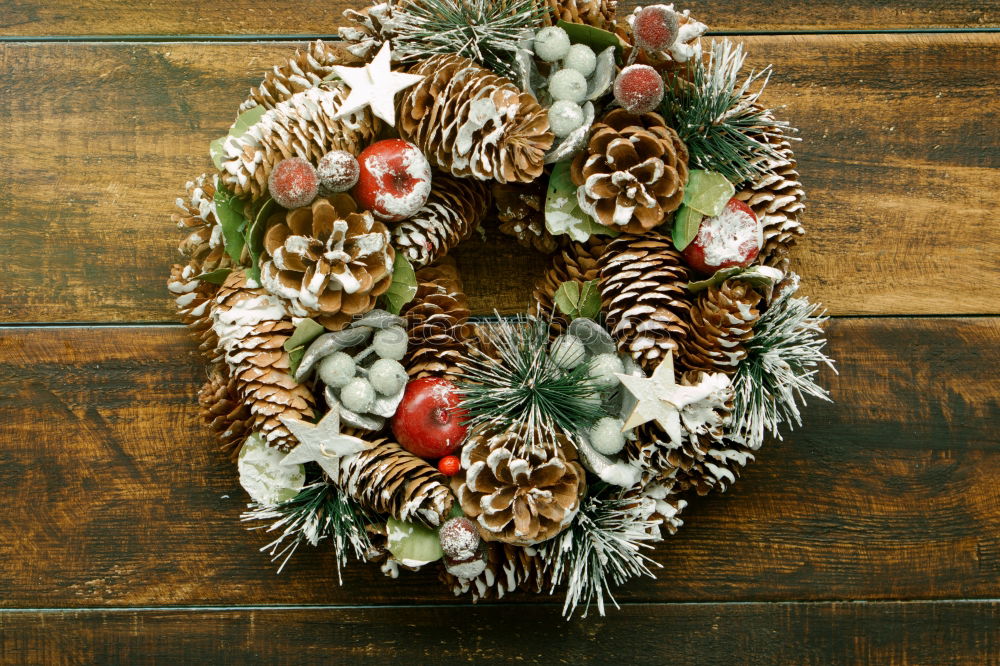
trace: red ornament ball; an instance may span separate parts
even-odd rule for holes
[[[461,463],[459,458],[453,454],[440,459],[438,463],[438,468],[439,472],[446,476],[450,477],[453,476],[459,472],[461,468]]]
[[[674,44],[678,35],[679,24],[677,14],[670,8],[664,5],[652,5],[644,8],[635,15],[632,28],[636,44],[642,49],[649,51],[664,51]]]
[[[452,560],[464,561],[475,557],[480,544],[481,537],[478,529],[473,521],[463,516],[459,516],[446,521],[439,530],[439,539],[444,555]]]
[[[455,385],[450,381],[440,378],[429,377],[410,381],[407,385],[400,403],[391,423],[392,430],[399,444],[408,451],[419,457],[427,459],[438,459],[453,454],[463,442],[467,434],[467,428],[463,423],[467,417],[467,412],[459,407],[460,396]]]
[[[392,222],[401,221],[415,214],[426,202],[431,190],[431,168],[427,159],[416,145],[400,139],[387,139],[371,145],[358,156],[360,171],[359,179],[353,190],[355,201],[381,219]]]
[[[653,111],[664,98],[664,85],[662,77],[655,69],[647,65],[639,64],[633,64],[623,69],[616,79],[614,86],[614,98],[623,108],[631,113],[639,114]]]
[[[277,204],[287,209],[294,209],[309,205],[317,197],[319,185],[319,178],[316,170],[311,163],[300,157],[284,159],[277,163],[269,176],[268,185],[270,195]]]
[[[360,174],[360,168],[358,160],[351,153],[341,150],[336,150],[328,153],[321,158],[318,164],[317,170],[320,181],[320,192],[325,195],[346,192],[353,188],[358,181]]]
[[[763,241],[763,232],[762,225],[750,207],[736,198],[731,198],[720,215],[703,218],[696,237],[685,248],[682,253],[689,265],[702,274],[710,275],[723,268],[749,266],[759,254]]]

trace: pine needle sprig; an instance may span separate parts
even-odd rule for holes
[[[772,303],[754,326],[754,337],[746,344],[747,356],[738,367],[732,381],[734,389],[732,432],[752,449],[758,450],[768,432],[780,439],[780,424],[801,425],[800,407],[809,395],[830,402],[829,393],[815,382],[820,366],[825,365],[836,372],[833,361],[822,351],[826,343],[821,326],[828,318],[818,305],[811,303],[805,298],[793,298],[794,289],[781,295]]]
[[[688,147],[692,165],[702,169],[719,172],[736,185],[769,171],[769,160],[761,158],[781,158],[767,139],[776,135],[775,128],[784,133],[792,130],[787,122],[775,120],[770,109],[760,106],[758,101],[769,79],[771,67],[751,72],[740,85],[739,78],[746,56],[742,45],[735,45],[727,39],[713,42],[708,62],[696,57],[688,63],[687,75],[668,78],[665,99],[660,107],[667,124],[674,128]]]
[[[508,76],[513,73],[514,56],[525,33],[539,27],[547,11],[534,0],[420,0],[420,2],[401,2],[394,11],[392,19],[393,48],[402,61],[422,60],[438,54],[456,54],[470,59],[499,74]]]
[[[569,371],[559,368],[549,352],[549,334],[550,324],[547,320],[529,315],[521,315],[513,318],[501,318],[483,329],[484,343],[496,351],[497,359],[475,348],[461,366],[459,389],[462,396],[460,406],[468,412],[467,425],[473,428],[507,429],[514,428],[523,429],[531,447],[543,446],[536,438],[554,435],[559,430],[570,437],[575,432],[588,429],[605,414],[602,405],[593,398],[600,391],[585,363]]]
[[[601,616],[605,615],[605,595],[618,608],[611,589],[634,577],[643,576],[655,577],[648,565],[663,567],[641,552],[660,539],[659,524],[643,501],[627,490],[601,484],[592,490],[569,529],[537,547],[543,560],[550,563],[552,589],[565,581],[567,588],[563,614],[568,618],[582,604],[585,618],[591,604],[595,602]]]
[[[273,505],[251,503],[250,509],[241,516],[242,522],[257,521],[274,521],[266,529],[267,533],[282,530],[279,536],[260,550],[269,552],[274,563],[281,559],[279,574],[301,544],[306,543],[315,547],[324,539],[330,539],[334,551],[339,581],[342,585],[341,570],[346,565],[350,552],[360,560],[372,546],[365,527],[372,521],[364,509],[333,485],[322,480],[305,486],[293,499]],[[261,529],[265,526],[254,526],[247,529]]]

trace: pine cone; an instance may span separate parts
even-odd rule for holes
[[[272,70],[266,73],[259,87],[251,89],[250,97],[240,106],[239,112],[242,113],[257,106],[262,106],[266,109],[272,109],[280,103],[286,101],[294,95],[318,86],[334,72],[333,66],[347,64],[357,60],[341,47],[319,40],[310,43],[304,52],[297,49],[294,56],[282,65],[274,66]]]
[[[438,55],[421,62],[409,71],[426,77],[403,93],[398,109],[398,127],[401,137],[419,146],[433,165],[458,177],[471,177],[481,180],[495,180],[501,183],[534,181],[543,173],[545,154],[555,139],[549,128],[547,113],[530,94],[522,91],[510,80],[495,74],[466,58],[455,55]]]
[[[207,423],[221,443],[221,450],[227,453],[235,460],[245,439],[252,433],[254,421],[250,408],[239,398],[237,384],[230,374],[226,365],[220,363],[212,366],[209,372],[209,378],[199,392],[198,400],[202,419]]]
[[[518,589],[539,593],[551,587],[551,579],[547,572],[546,564],[534,548],[516,546],[500,542],[487,542],[487,567],[481,574],[472,579],[463,579],[450,574],[442,565],[439,576],[440,581],[450,588],[455,596],[469,593],[474,603],[480,600],[493,600],[500,599]]]
[[[219,351],[225,354],[240,400],[249,407],[254,419],[253,430],[260,432],[269,445],[285,451],[291,450],[298,442],[278,418],[284,416],[299,420],[311,420],[313,416],[314,398],[309,390],[295,381],[289,371],[289,355],[282,347],[294,331],[294,326],[286,317],[284,304],[262,288],[249,288],[243,271],[233,271],[218,292],[212,314],[214,332],[219,338]]]
[[[549,233],[546,227],[544,210],[546,191],[546,185],[542,178],[530,184],[495,184],[492,189],[497,215],[500,222],[499,230],[506,235],[514,237],[522,247],[536,250],[545,254],[552,254],[558,247],[559,241]]]
[[[559,19],[572,23],[582,23],[613,32],[618,1],[614,0],[545,0],[544,4],[552,11],[546,17],[546,25],[554,25]]]
[[[471,436],[462,449],[462,471],[452,478],[452,486],[466,516],[477,520],[487,537],[514,545],[529,546],[551,538],[567,527],[579,510],[580,500],[587,490],[584,470],[575,460],[575,451],[568,438],[559,433],[550,450],[533,449],[525,458],[517,458],[513,452],[525,437],[514,429],[491,436],[480,434]]]
[[[317,198],[310,206],[289,211],[279,210],[268,221],[263,243],[264,252],[261,258],[261,282],[269,292],[286,300],[289,313],[294,316],[313,317],[330,330],[339,330],[348,324],[355,315],[366,313],[374,307],[377,297],[386,291],[391,283],[395,252],[391,245],[389,231],[367,211],[359,212],[356,202],[348,194],[338,194],[328,198]]]
[[[323,155],[333,150],[345,150],[356,155],[370,142],[380,129],[379,122],[371,113],[368,107],[339,119],[333,119],[346,100],[350,90],[344,84],[327,82],[321,87],[314,87],[295,94],[271,108],[261,118],[243,137],[227,136],[223,146],[223,182],[238,196],[250,195],[254,200],[263,197],[268,190],[268,178],[274,166],[284,158],[299,157],[316,164]]]
[[[450,514],[454,501],[445,476],[425,461],[402,448],[399,444],[383,438],[376,440],[373,448],[342,458],[336,483],[343,490],[371,511],[388,514],[402,521],[417,521],[433,527],[440,525]]]
[[[641,511],[658,524],[656,530],[658,536],[662,539],[664,530],[670,535],[674,535],[683,524],[683,520],[679,517],[681,512],[687,506],[688,502],[680,497],[682,486],[674,477],[668,477],[656,480],[651,480],[627,492],[626,496],[634,497],[636,501],[636,509]]]
[[[709,372],[721,372],[731,375],[736,372],[737,366],[746,356],[745,343],[753,337],[753,328],[759,317],[758,306],[762,297],[745,282],[731,279],[718,286],[712,287],[699,294],[688,314],[689,335],[679,340],[678,364],[685,369]]]
[[[634,234],[641,234],[663,223],[668,215],[681,205],[688,173],[688,150],[676,132],[656,113],[633,115],[622,109],[615,109],[593,124],[587,149],[578,154],[572,164],[571,173],[581,209],[604,226]]]
[[[680,254],[675,251],[670,240],[656,233],[650,233],[642,236],[624,235],[610,242],[600,260],[602,302],[608,325],[622,353],[628,353],[648,372],[652,372],[670,350],[678,350],[677,340],[687,335],[691,297],[685,286],[688,281],[688,271]]]
[[[217,350],[218,339],[212,327],[212,307],[215,296],[219,289],[218,285],[201,280],[194,279],[199,273],[191,263],[186,266],[176,265],[172,266],[167,288],[173,296],[179,317],[184,324],[188,326],[191,334],[198,344],[200,353],[209,361],[217,360],[219,356]]]
[[[600,275],[599,260],[611,238],[596,235],[590,237],[585,243],[571,242],[552,257],[551,263],[545,274],[536,283],[532,294],[538,311],[542,316],[552,315],[552,329],[555,334],[561,333],[569,323],[555,307],[555,294],[562,283],[572,281],[583,283],[598,279]]]
[[[763,225],[764,243],[757,261],[766,265],[782,267],[787,263],[787,255],[797,239],[805,233],[799,218],[803,211],[805,194],[800,181],[797,166],[789,140],[781,127],[771,126],[759,139],[769,143],[780,156],[779,158],[767,156],[759,158],[769,166],[769,172],[759,176],[755,181],[745,184],[735,196],[749,205]]]
[[[438,376],[453,380],[461,373],[458,364],[468,354],[466,341],[470,335],[468,321],[470,313],[457,269],[451,264],[440,265],[436,264],[416,271],[418,289],[414,299],[403,308],[400,314],[406,321],[409,342],[407,352],[402,362],[411,378]]]
[[[395,227],[392,232],[395,247],[404,254],[415,268],[425,266],[445,256],[449,251],[472,235],[485,218],[490,202],[490,192],[486,185],[478,181],[454,178],[445,174],[435,173],[432,178],[432,188],[426,204],[415,214]]]
[[[396,31],[392,28],[393,10],[393,2],[382,2],[368,7],[360,11],[352,9],[348,9],[343,12],[343,16],[349,21],[350,25],[338,28],[338,35],[346,45],[346,49],[354,56],[369,62],[379,50],[385,41],[392,38]]]
[[[186,183],[187,198],[179,197],[175,202],[180,212],[173,213],[171,218],[179,227],[188,233],[179,245],[179,251],[190,263],[195,274],[206,273],[231,266],[232,262],[225,250],[217,219],[214,212],[215,175],[203,174],[196,179]]]

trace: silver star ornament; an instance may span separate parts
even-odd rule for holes
[[[371,62],[361,67],[334,66],[333,70],[350,88],[350,94],[334,117],[341,118],[360,110],[369,105],[374,115],[391,125],[395,126],[395,111],[394,98],[395,94],[419,82],[424,76],[391,71],[391,46],[387,41]]]
[[[341,458],[372,448],[374,444],[352,436],[341,434],[339,409],[332,409],[316,424],[285,417],[279,417],[280,422],[285,425],[299,441],[298,445],[282,459],[281,465],[288,466],[311,462],[317,462],[331,478],[337,480]]]

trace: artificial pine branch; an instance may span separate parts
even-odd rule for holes
[[[299,546],[305,542],[315,547],[324,539],[330,538],[334,551],[338,574],[338,581],[342,583],[341,568],[346,566],[349,552],[361,559],[372,546],[365,528],[371,521],[368,515],[359,505],[333,485],[322,480],[306,486],[291,500],[272,505],[252,503],[249,510],[242,515],[241,521],[275,521],[265,529],[269,532],[281,530],[280,536],[260,550],[268,550],[273,562],[281,559],[279,574]],[[248,529],[262,529],[262,525]]]
[[[526,32],[540,27],[547,10],[539,7],[535,0],[421,0],[417,2],[401,3],[392,14],[393,48],[401,60],[423,60],[437,54],[456,54],[468,58],[501,75],[512,75],[512,65],[519,42]]]
[[[735,393],[732,414],[732,432],[752,449],[759,449],[767,432],[780,439],[779,426],[783,423],[801,425],[798,403],[805,404],[806,395],[830,401],[829,393],[815,383],[820,364],[835,370],[833,362],[822,350],[826,343],[821,326],[828,319],[817,304],[812,304],[805,298],[793,298],[794,289],[790,289],[779,296],[759,319],[753,328],[753,338],[746,344],[747,356],[739,365],[732,381]]]
[[[758,72],[751,71],[740,86],[739,77],[745,58],[743,47],[727,40],[713,42],[710,57],[707,63],[702,58],[694,58],[687,65],[687,72],[667,78],[666,93],[661,109],[667,124],[675,129],[688,148],[692,166],[721,173],[734,183],[741,183],[768,171],[769,162],[761,157],[781,158],[768,140],[776,128],[784,132],[792,131],[787,122],[774,120],[771,110],[760,106],[758,100],[768,81],[771,70],[769,66]],[[759,83],[759,88],[752,92],[751,87]]]

